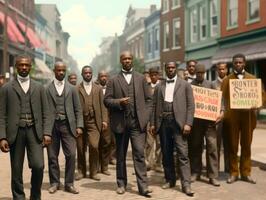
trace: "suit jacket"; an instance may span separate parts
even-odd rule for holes
[[[188,125],[192,126],[193,122],[195,108],[194,101],[193,92],[191,87],[189,83],[177,77],[174,90],[173,103],[173,110],[176,122],[181,127],[179,128],[183,129],[184,125]],[[162,121],[163,106],[164,102],[166,85],[166,81],[164,80],[163,80],[156,86],[153,99],[153,106],[151,118],[151,125],[154,125],[156,129],[156,132],[158,132],[160,128]]]
[[[65,82],[65,86],[64,90],[65,94],[65,110],[71,133],[75,136],[76,136],[76,128],[82,128],[84,127],[83,122],[83,116],[78,93],[77,88],[72,85],[70,85],[66,80]],[[53,122],[55,121],[56,113],[56,96],[57,92],[54,85],[54,82],[51,82],[46,89],[47,96],[50,109],[52,116],[51,121]]]
[[[102,128],[102,122],[108,122],[107,119],[107,110],[104,105],[103,102],[103,95],[102,88],[94,83],[92,83],[92,88],[91,92],[92,96],[93,103],[92,101],[92,106],[94,110],[95,119],[98,130],[101,132]],[[78,84],[79,98],[80,96],[81,107],[83,108],[86,106],[85,103],[86,92],[82,81],[79,86]],[[85,116],[85,114],[83,111],[83,115]],[[84,112],[84,109],[83,110]],[[85,121],[85,118],[84,119]]]
[[[227,76],[227,78],[223,81],[222,86],[222,90],[225,103],[225,110],[224,119],[227,121],[231,121],[235,119],[238,116],[237,113],[243,111],[243,109],[239,110],[240,109],[231,109],[230,106],[230,97],[229,84],[229,80],[232,79],[237,79],[237,76],[233,73]],[[252,129],[254,129],[256,126],[256,115],[255,110],[251,109],[250,110],[246,110],[244,111],[249,112],[250,119],[244,119],[247,120],[247,123],[250,123]],[[247,72],[246,71],[243,78],[246,79],[255,79],[256,77],[251,74]],[[263,99],[265,99],[265,95],[263,91],[263,96],[262,94]],[[243,117],[242,115],[241,117]]]
[[[0,139],[7,139],[7,140],[11,146],[16,138],[18,130],[18,126],[20,119],[20,113],[22,89],[20,87],[19,83],[16,79],[11,81],[6,84],[1,88],[0,101]],[[33,116],[37,139],[38,139],[40,143],[43,139],[43,135],[51,135],[52,127],[47,98],[44,87],[40,84],[33,80],[30,80],[30,102],[32,114]]]
[[[104,103],[109,110],[110,114],[110,122],[111,130],[116,133],[123,133],[125,130],[126,121],[125,123],[125,109],[120,105],[119,100],[121,98],[128,97],[128,92],[125,86],[125,81],[122,72],[121,72],[108,81],[105,95],[104,99]],[[149,91],[149,87],[143,75],[137,72],[133,71],[132,73],[132,77],[134,85],[135,105],[137,116],[138,121],[140,126],[141,132],[144,132],[148,122],[152,104],[152,97]]]

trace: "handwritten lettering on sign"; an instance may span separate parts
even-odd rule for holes
[[[214,121],[216,120],[220,113],[221,105],[222,92],[217,90],[204,88],[203,87],[193,86],[192,84],[193,93],[195,104],[195,112],[194,117],[197,118],[209,120]]]
[[[233,109],[244,109],[257,108],[262,106],[262,92],[261,79],[241,79],[243,80],[235,79],[231,79],[229,80],[230,88],[230,108]]]

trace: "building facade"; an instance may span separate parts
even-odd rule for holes
[[[184,0],[161,0],[161,6],[160,29],[160,52],[161,66],[163,67],[166,62],[173,61],[179,64],[183,62],[185,57],[184,48]]]
[[[159,67],[161,66],[160,59],[160,10],[156,10],[152,12],[150,16],[149,16],[144,20],[145,24],[145,34],[144,38],[145,46],[145,51],[144,49],[145,54],[144,58],[145,68],[148,69],[152,67]]]

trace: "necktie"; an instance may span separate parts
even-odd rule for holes
[[[29,80],[29,77],[18,77],[19,81],[22,83],[23,83]]]

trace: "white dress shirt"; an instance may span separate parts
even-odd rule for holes
[[[87,82],[83,80],[83,82],[84,88],[87,94],[90,95],[92,88],[92,81],[88,82]]]
[[[158,79],[157,82],[155,84],[151,83],[151,87],[153,88],[157,87],[155,86],[158,85],[160,81]]]
[[[28,92],[30,85],[30,81],[29,74],[27,77],[23,77],[19,75],[17,75],[17,79],[21,87],[25,94]]]
[[[126,81],[129,85],[132,77],[132,73],[123,73],[123,72],[127,72],[126,71],[122,69],[122,72],[123,75],[126,80]],[[132,72],[133,69],[132,69],[128,72]]]
[[[234,72],[236,74],[238,75],[236,75],[238,79],[242,80],[244,77],[245,70],[243,69],[241,73],[238,73],[235,69]]]
[[[104,86],[102,86],[103,95],[105,95],[106,89],[106,85]]]
[[[56,90],[60,97],[62,94],[64,89],[65,83],[64,79],[63,81],[60,81],[56,79],[54,79],[54,83]]]
[[[173,102],[173,98],[175,85],[177,77],[176,75],[175,77],[171,79],[167,78],[166,81],[165,96],[164,102],[165,101],[170,103]],[[174,80],[173,82],[169,83],[166,82],[169,80]]]
[[[188,77],[188,78],[187,82],[190,83],[194,80],[196,79],[196,75],[195,74],[193,75],[189,74]]]

